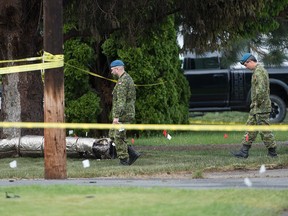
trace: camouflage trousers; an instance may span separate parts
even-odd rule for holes
[[[128,146],[126,140],[126,130],[124,129],[110,129],[109,132],[109,136],[113,141],[115,145],[117,156],[120,159],[129,158],[128,151]]]
[[[273,135],[272,131],[246,131],[242,141],[242,144],[247,145],[252,145],[252,144],[255,140],[258,134],[259,133],[264,144],[267,148],[272,148],[276,147],[276,141],[275,143],[274,133]],[[252,115],[250,114],[246,123],[246,125],[269,125],[269,118],[270,114],[268,113],[265,113],[261,114],[256,114]]]

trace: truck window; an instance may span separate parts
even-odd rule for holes
[[[184,70],[189,70],[206,69],[219,69],[220,67],[220,58],[218,57],[211,57],[207,58],[184,58],[183,67]]]

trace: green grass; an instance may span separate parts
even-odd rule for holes
[[[211,170],[218,171],[240,169],[258,169],[262,164],[266,164],[269,168],[288,167],[287,140],[287,131],[274,131],[278,147],[279,158],[273,159],[266,157],[267,151],[263,144],[259,136],[250,151],[250,157],[246,160],[240,160],[231,156],[230,151],[239,149],[241,141],[245,132],[205,131],[187,131],[189,132],[167,131],[173,138],[169,140],[163,136],[162,131],[157,131],[155,136],[141,136],[141,132],[139,138],[134,138],[134,147],[143,154],[138,161],[129,168],[118,166],[118,160],[100,160],[90,159],[91,167],[84,169],[82,165],[83,158],[67,158],[67,174],[69,178],[125,176],[131,177],[148,176],[167,174],[187,173],[191,174],[191,178],[201,178],[207,172]],[[44,178],[44,159],[40,157],[38,158],[18,157],[20,158],[6,158],[0,159],[0,178],[22,178],[27,179],[40,178]],[[213,119],[223,119],[222,115],[240,121],[241,117],[246,120],[246,113],[237,113],[227,112],[225,113],[211,113],[201,118],[205,121],[213,116]],[[13,160],[17,160],[18,166],[16,169],[11,169],[8,164]],[[129,137],[128,141],[131,141]]]
[[[129,168],[118,166],[118,160],[100,160],[90,159],[91,167],[84,169],[82,165],[83,158],[67,158],[67,174],[69,178],[125,176],[132,177],[160,175],[170,173],[170,174],[185,173],[191,174],[191,178],[201,178],[207,172],[211,170],[218,171],[240,169],[258,169],[263,163],[271,168],[288,167],[287,140],[287,131],[274,131],[278,147],[279,158],[273,159],[266,157],[267,151],[262,142],[259,135],[250,152],[250,157],[246,160],[240,160],[231,156],[230,151],[239,149],[244,132],[231,132],[195,131],[182,132],[174,131],[167,131],[173,138],[169,140],[163,136],[162,131],[157,131],[156,136],[141,136],[134,139],[134,147],[143,154],[138,161]],[[36,158],[18,157],[20,158],[6,158],[0,159],[0,178],[22,178],[27,179],[40,178],[44,178],[44,159],[40,157]],[[232,114],[228,111],[224,116],[229,116],[231,120],[233,115],[238,122],[241,116],[247,117],[245,113],[240,113]],[[16,169],[11,169],[8,164],[13,160],[17,160],[18,166]],[[223,115],[223,113],[210,113],[214,115],[214,119],[219,115]],[[203,120],[209,119],[206,115]]]
[[[166,188],[152,188],[100,187],[68,185],[50,185],[48,186],[36,186],[0,187],[0,215],[30,216],[39,215],[68,216],[95,215],[162,215],[195,215],[199,216],[236,215],[271,216],[287,214],[288,204],[288,190],[262,190],[249,188],[245,189],[203,190],[190,190]],[[173,137],[170,141],[162,135],[162,131],[158,131],[156,136],[141,136],[135,140],[135,148],[141,152],[142,156],[131,167],[122,167],[118,165],[118,160],[100,160],[90,159],[90,167],[84,169],[82,165],[83,158],[67,158],[67,172],[68,178],[122,177],[132,177],[179,176],[184,173],[192,178],[203,178],[206,172],[215,171],[242,170],[258,170],[263,163],[268,169],[288,167],[287,140],[287,132],[281,132],[275,131],[275,136],[277,140],[279,157],[273,159],[266,156],[267,152],[259,137],[252,148],[248,159],[243,160],[232,157],[230,151],[240,148],[240,142],[245,132],[205,132],[187,132],[167,131]],[[27,179],[44,178],[44,159],[40,157],[36,158],[20,157],[16,158],[0,158],[0,179]],[[209,122],[213,119],[218,122],[228,115],[220,117],[215,113],[201,118],[202,122]],[[21,196],[20,198],[10,199],[5,199],[5,192]],[[241,123],[241,117],[246,120],[241,113],[229,117]],[[11,169],[8,164],[13,160],[17,161],[17,168]]]
[[[191,115],[190,120],[191,123],[204,124],[216,124],[220,123],[227,124],[244,124],[246,121],[248,117],[248,113],[244,112],[226,111],[228,112],[210,112],[204,113],[203,117],[201,114],[202,113],[192,113],[192,117]]]
[[[135,145],[149,145],[147,146],[164,145],[170,146],[175,145],[182,145],[217,144],[235,144],[240,143],[243,137],[245,132],[237,131],[235,132],[231,131],[225,132],[227,131],[215,131],[217,132],[211,131],[194,131],[184,132],[172,131],[168,131],[172,138],[171,140],[166,139],[162,134],[162,131],[159,131],[157,135],[151,136],[142,136],[138,139],[133,138]],[[273,131],[274,135],[277,142],[283,142],[287,141],[287,131]],[[259,134],[255,142],[258,143],[262,142]],[[132,141],[129,139],[127,140],[130,142]]]
[[[234,158],[230,153],[231,150],[238,150],[241,145],[216,145],[205,144],[201,145],[172,145],[167,148],[167,145],[155,146],[136,145],[135,148],[140,151],[142,155],[133,166],[127,167],[118,166],[119,161],[117,159],[109,160],[100,160],[90,159],[90,167],[84,169],[82,163],[83,158],[67,158],[67,173],[69,178],[117,177],[134,177],[164,175],[171,174],[175,175],[185,172],[193,178],[198,178],[206,172],[211,171],[223,171],[239,169],[243,169],[258,170],[263,163],[270,168],[288,167],[288,162],[287,145],[279,145],[278,149],[279,157],[273,159],[266,156],[267,151],[263,145],[259,144],[255,144],[251,149],[249,158],[245,160]],[[0,178],[5,179],[12,178],[19,179],[44,178],[44,158],[34,158],[20,157],[18,158],[6,158],[0,159]],[[8,164],[13,160],[17,160],[17,168],[11,169]]]
[[[192,113],[190,119],[190,121],[191,123],[200,124],[243,124],[245,123],[247,119],[249,114],[247,112],[227,111],[225,112],[208,112],[203,114],[205,115],[201,115],[201,113]],[[279,124],[288,124],[288,115],[286,115],[286,117],[282,123]]]
[[[153,136],[147,136],[140,134],[140,139],[134,139],[136,144],[143,145],[182,145],[215,144],[233,144],[240,143],[244,135],[244,131],[179,131],[167,131],[172,136],[172,140],[163,139],[162,131],[158,131],[154,133],[153,132]],[[248,113],[242,112],[229,111],[227,112],[207,112],[204,116],[200,116],[190,117],[189,122],[194,125],[212,125],[216,124],[225,125],[242,125],[244,126],[248,117]],[[281,142],[287,142],[287,131],[273,131],[276,141]],[[288,124],[288,114],[284,121],[278,125],[283,125]],[[259,135],[256,142],[262,142]],[[145,132],[142,133],[145,134]]]
[[[206,115],[201,116],[201,113],[192,113],[193,117],[191,116],[190,120],[191,122],[202,123],[210,123],[208,124],[215,123],[223,123],[236,124],[240,124],[245,123],[247,119],[249,114],[246,112],[227,111],[225,112],[211,112],[203,113]],[[280,124],[288,124],[288,115],[287,115],[283,122]]]
[[[162,188],[136,188],[114,187],[110,188],[85,186],[59,185],[51,186],[33,186],[11,187],[0,187],[0,194],[3,194],[0,198],[0,215],[3,216],[32,216],[44,215],[63,216],[67,215],[71,216],[92,215],[135,215],[139,216],[156,215],[187,215],[204,216],[211,215],[215,216],[220,215],[237,215],[270,216],[281,215],[284,209],[288,208],[288,190],[262,190],[250,189],[240,190],[236,189],[216,190],[189,190]],[[20,196],[20,198],[10,199],[6,199],[4,195],[7,191]]]

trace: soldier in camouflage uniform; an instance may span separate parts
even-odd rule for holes
[[[251,82],[251,98],[250,111],[248,119],[245,125],[269,125],[269,119],[271,110],[270,89],[269,77],[267,71],[259,64],[258,64],[256,59],[251,53],[245,53],[240,62],[243,65],[247,68],[253,71]],[[231,152],[235,157],[242,158],[247,158],[249,154],[248,153],[251,146],[257,137],[258,131],[247,131],[244,136],[242,142],[242,147],[239,151],[235,152]],[[261,138],[268,150],[268,156],[273,157],[277,157],[276,148],[276,144],[273,133],[270,131],[259,131]]]
[[[113,90],[112,95],[113,93],[112,112],[113,124],[128,124],[133,122],[135,117],[135,110],[136,92],[134,82],[130,75],[126,71],[125,73],[124,65],[123,61],[119,60],[115,60],[110,64],[111,72],[112,74],[117,76],[118,80]],[[120,159],[120,165],[130,165],[134,163],[140,155],[140,154],[133,149],[130,145],[128,147],[126,140],[126,131],[123,127],[119,129],[112,129],[109,131],[109,135],[114,142],[118,158]]]

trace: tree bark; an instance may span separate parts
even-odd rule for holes
[[[42,39],[39,33],[41,10],[41,1],[35,0],[1,0],[0,5],[0,58],[7,60],[19,59],[36,56],[42,44]],[[2,81],[3,89],[2,98],[1,121],[18,122],[43,122],[43,83],[40,71],[35,71],[33,72],[27,72],[2,75]],[[27,135],[43,135],[43,129],[13,128],[3,128],[0,135],[1,138],[9,138]],[[10,63],[6,65],[1,65],[1,67],[6,66],[16,65],[16,63]]]

